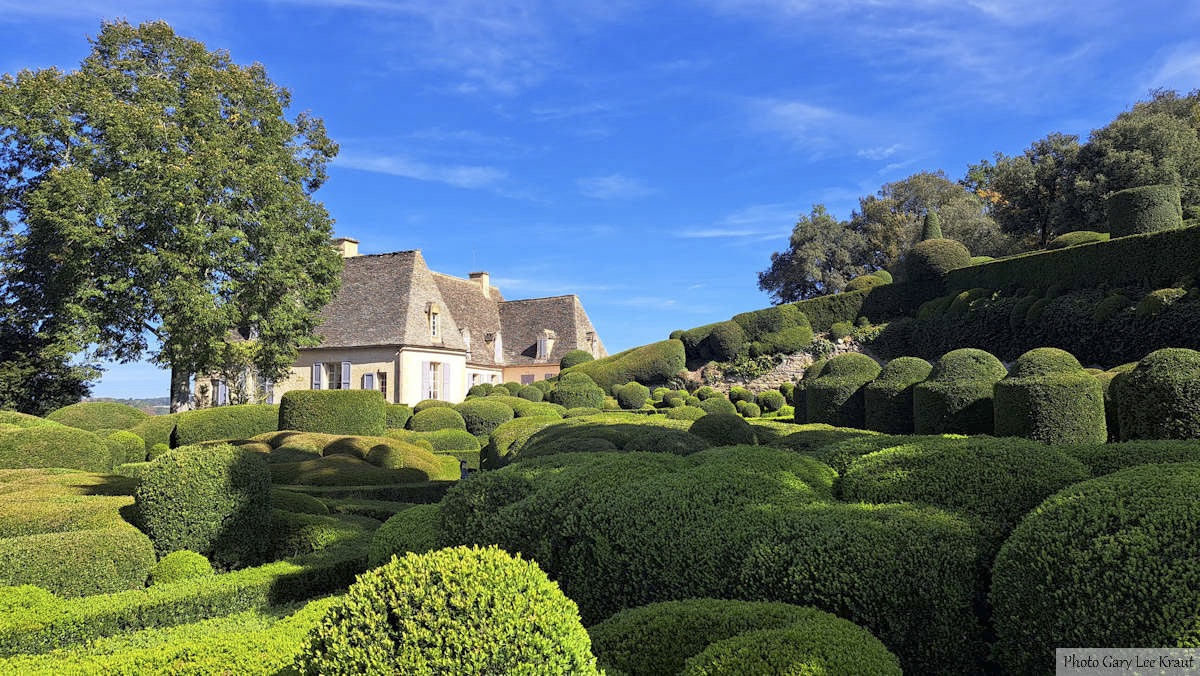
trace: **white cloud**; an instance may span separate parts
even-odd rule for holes
[[[582,195],[597,199],[625,199],[645,196],[653,193],[653,190],[637,179],[617,173],[604,176],[581,178],[575,181]]]
[[[461,188],[471,189],[492,187],[507,178],[507,172],[496,168],[484,166],[463,166],[459,165],[443,166],[432,165],[401,156],[359,155],[343,152],[335,161],[335,165],[348,168],[403,177],[416,180],[442,183]]]
[[[1162,63],[1143,88],[1135,94],[1140,97],[1144,97],[1147,91],[1160,87],[1171,88],[1186,92],[1196,88],[1200,80],[1200,43],[1194,42],[1189,42],[1177,45],[1166,52],[1162,59]]]
[[[784,204],[762,204],[749,206],[726,215],[709,225],[679,230],[673,234],[677,237],[687,239],[733,239],[754,242],[772,240],[788,236],[796,220],[799,209],[793,206]]]
[[[884,146],[862,149],[857,152],[857,156],[861,158],[876,161],[882,160],[890,157],[903,148],[902,144],[893,144],[888,146]]]

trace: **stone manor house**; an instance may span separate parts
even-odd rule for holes
[[[264,403],[277,403],[284,392],[299,389],[378,389],[388,402],[413,404],[428,398],[460,403],[471,386],[482,383],[520,382],[526,384],[558,374],[561,357],[570,350],[581,349],[600,359],[608,354],[576,294],[520,300],[505,300],[486,272],[473,272],[465,279],[431,271],[419,250],[359,256],[357,239],[339,238],[333,244],[345,259],[340,292],[321,312],[322,321],[316,332],[322,339],[320,346],[302,349],[286,381],[261,383],[257,388]],[[218,378],[205,376],[196,378],[196,398],[209,405],[231,404],[229,385]]]

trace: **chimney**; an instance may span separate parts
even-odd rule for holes
[[[478,282],[480,285],[485,298],[490,298],[490,292],[491,288],[490,283],[490,276],[488,272],[480,271],[482,272],[473,272],[469,273],[469,279]]]
[[[334,249],[344,258],[349,258],[359,256],[358,247],[359,241],[355,239],[342,237],[344,238],[335,238],[332,243]]]

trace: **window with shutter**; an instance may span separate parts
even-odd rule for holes
[[[322,363],[318,362],[312,365],[311,389],[316,390],[321,390],[324,371],[324,367]]]
[[[450,364],[442,364],[442,385],[441,394],[443,399],[450,400],[451,396],[451,368]]]
[[[430,395],[432,387],[432,371],[430,362],[422,362],[421,368],[422,378],[422,383],[421,390],[423,394],[422,398],[425,399],[435,398]]]
[[[375,374],[371,373],[364,373],[363,376],[362,389],[367,390],[371,390],[375,389]]]
[[[263,401],[267,404],[274,404],[274,394],[273,389],[274,385],[272,379],[264,379],[262,383],[263,393]]]
[[[340,381],[341,389],[350,389],[351,375],[351,363],[347,361],[342,361],[341,366]]]
[[[224,381],[219,381],[218,387],[217,406],[224,406],[229,404],[229,391],[227,383]]]

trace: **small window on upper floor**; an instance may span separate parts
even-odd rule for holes
[[[430,331],[431,337],[437,337],[439,334],[439,312],[433,311],[430,315]]]

